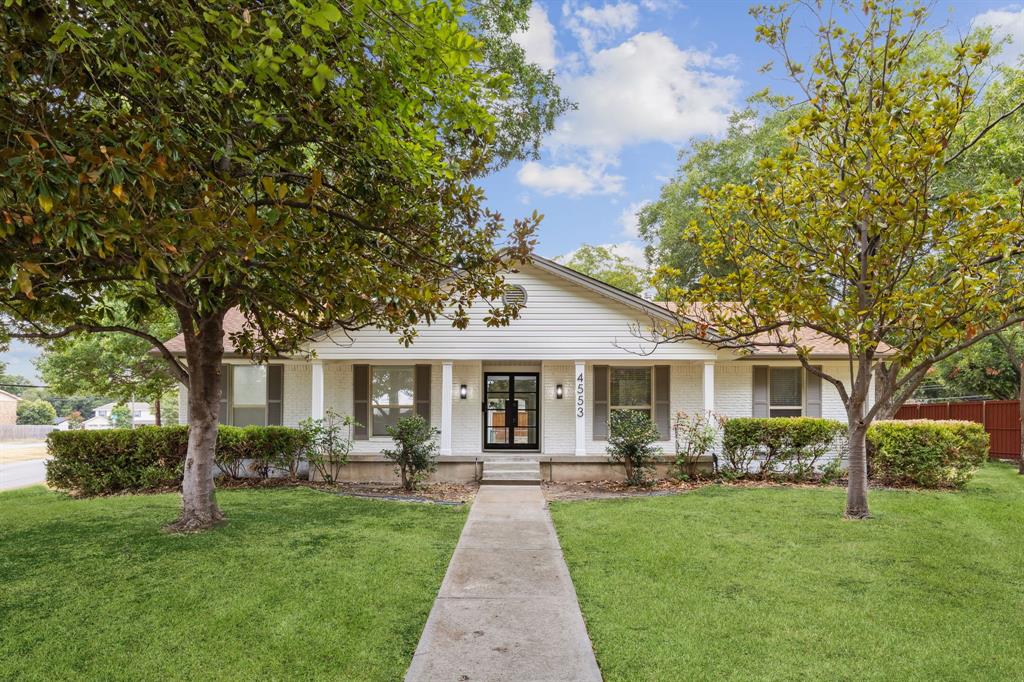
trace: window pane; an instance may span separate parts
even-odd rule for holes
[[[770,375],[771,384],[770,389],[770,405],[775,406],[802,406],[801,368],[772,368]]]
[[[414,405],[414,368],[410,366],[372,367],[372,404],[377,405]]]
[[[372,436],[389,436],[386,430],[388,426],[394,426],[400,418],[408,416],[413,413],[413,407],[407,407],[389,408],[383,407],[373,407],[372,423],[373,427],[372,432]]]
[[[235,407],[233,410],[233,425],[240,427],[252,425],[262,426],[266,425],[265,409],[262,407]]]
[[[651,372],[649,367],[638,367],[634,368],[611,368],[611,386],[610,403],[614,406],[642,406],[651,405]]]
[[[233,405],[264,405],[266,401],[266,366],[254,365],[238,365],[233,367]]]

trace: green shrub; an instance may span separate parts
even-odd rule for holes
[[[47,464],[47,482],[52,487],[88,495],[143,491],[180,484],[187,450],[188,426],[144,426],[133,429],[54,431],[48,435],[48,450],[52,458]],[[256,426],[244,427],[220,426],[214,460],[224,475],[237,478],[243,474],[242,465],[247,460],[251,461],[253,472],[265,477],[275,470],[285,471],[294,478],[309,441],[301,430],[278,426],[264,427]]]
[[[135,429],[53,431],[47,437],[48,451],[52,458],[47,464],[47,482],[52,487],[88,495],[107,494],[125,491],[138,491],[180,484],[187,447],[188,431],[187,426],[156,427],[146,426]]]
[[[876,422],[868,428],[867,438],[874,450],[871,462],[872,476],[885,483],[895,485],[914,485],[931,488],[948,487],[962,488],[971,478],[978,467],[985,462],[989,453],[989,437],[981,423],[961,421],[894,420]]]
[[[353,417],[347,415],[343,416],[329,409],[323,419],[307,419],[301,422],[300,427],[305,435],[308,444],[306,457],[312,470],[316,472],[323,481],[333,484],[336,470],[347,462],[352,446],[352,430],[356,423]]]
[[[843,423],[833,420],[803,417],[783,418],[730,418],[723,422],[722,471],[733,478],[756,474],[763,478],[779,476],[795,480],[803,480],[815,474],[818,460],[831,450],[843,448],[847,427]],[[753,464],[759,463],[754,472]]]
[[[394,462],[396,471],[400,476],[403,489],[413,490],[419,482],[426,478],[428,474],[437,469],[438,445],[433,438],[440,432],[420,415],[411,415],[398,420],[395,426],[387,426],[387,432],[395,442],[396,448],[382,450],[383,456]]]
[[[689,414],[680,410],[676,415],[673,421],[673,430],[675,438],[675,446],[676,456],[675,467],[677,475],[685,481],[697,477],[699,472],[698,467],[701,459],[711,454],[716,442],[717,436],[716,426],[711,417],[703,413]]]
[[[616,410],[611,413],[609,421],[609,437],[606,449],[612,463],[622,464],[625,469],[627,483],[631,485],[650,485],[656,456],[661,454],[661,449],[653,444],[661,440],[659,432],[648,414],[637,410]]]

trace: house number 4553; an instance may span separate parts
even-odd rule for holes
[[[585,402],[584,395],[584,376],[581,372],[576,378],[576,416],[581,419],[584,415],[584,406]]]

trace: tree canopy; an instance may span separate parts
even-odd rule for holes
[[[727,132],[723,138],[699,138],[692,140],[687,148],[680,152],[680,165],[675,177],[661,188],[659,198],[644,207],[638,214],[641,236],[647,244],[645,251],[649,263],[659,271],[660,286],[663,290],[669,286],[688,287],[704,274],[722,274],[729,268],[725,262],[706,264],[693,241],[685,236],[690,224],[705,225],[706,219],[702,206],[701,191],[704,187],[718,187],[728,184],[743,184],[752,181],[759,160],[777,155],[785,143],[784,128],[794,118],[796,109],[765,112],[757,97],[750,106],[731,115]]]
[[[109,396],[119,402],[140,401],[153,403],[157,415],[161,417],[161,401],[166,393],[176,388],[177,382],[165,360],[151,353],[152,345],[145,340],[133,335],[124,333],[92,334],[83,332],[47,342],[43,353],[37,362],[37,367],[51,393],[62,396],[89,395]],[[178,332],[178,319],[168,308],[158,308],[149,320],[140,320],[139,326],[157,338],[168,339]],[[121,307],[120,302],[115,300],[110,303],[113,309]]]
[[[530,156],[567,103],[558,97],[553,75],[528,64],[510,36],[525,24],[528,0],[482,5],[375,0],[344,4],[274,0],[248,8],[229,2],[60,1],[28,5],[17,0],[0,18],[0,50],[5,56],[0,112],[7,133],[0,154],[0,271],[5,275],[3,332],[16,337],[55,338],[82,331],[131,333],[160,349],[175,378],[189,385],[190,440],[179,529],[208,527],[222,518],[213,498],[213,463],[225,314],[236,307],[249,323],[231,337],[236,350],[258,360],[294,353],[315,333],[378,326],[412,342],[417,323],[447,320],[459,328],[468,324],[470,305],[481,298],[498,301],[483,312],[487,325],[506,324],[518,310],[500,303],[504,272],[527,257],[539,215],[509,224],[486,209],[476,179],[512,159]],[[160,307],[174,310],[185,338],[185,362],[176,357],[143,324]],[[112,291],[125,307],[116,314],[106,305]]]
[[[1019,194],[1011,182],[959,189],[945,179],[985,137],[1024,108],[1024,101],[1010,100],[1008,109],[980,120],[976,116],[991,46],[975,35],[954,44],[941,59],[920,59],[920,50],[933,50],[937,34],[927,29],[927,9],[892,1],[857,4],[840,1],[824,5],[792,3],[752,10],[760,22],[756,36],[779,53],[784,71],[801,90],[802,99],[775,98],[782,107],[803,106],[802,112],[784,130],[787,143],[777,155],[759,161],[751,181],[702,189],[703,224],[694,221],[686,233],[708,270],[691,289],[672,288],[672,296],[684,313],[669,338],[695,338],[743,352],[762,346],[792,348],[806,368],[834,386],[847,410],[850,430],[850,478],[846,514],[857,519],[868,515],[864,432],[883,404],[918,380],[935,363],[1023,319],[1024,303],[1017,286],[1024,274]],[[829,338],[847,349],[851,376],[822,370],[810,361],[807,334]],[[817,50],[806,64],[796,60],[791,28],[808,20],[816,27]],[[872,375],[884,360],[878,401],[869,402]],[[836,18],[844,13],[859,28],[855,33],[842,27]],[[717,277],[711,270],[724,262],[729,271]]]
[[[584,244],[562,260],[566,266],[581,273],[633,294],[640,295],[649,288],[650,276],[646,269],[636,265],[627,258],[606,246],[595,246]]]

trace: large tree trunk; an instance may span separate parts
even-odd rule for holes
[[[202,320],[195,335],[183,324],[189,375],[189,438],[182,485],[182,510],[179,519],[167,528],[174,531],[196,531],[210,528],[225,519],[215,500],[214,481],[214,457],[218,432],[221,380],[220,376],[223,351],[223,312]]]
[[[866,440],[866,434],[867,426],[864,421],[864,402],[862,397],[852,396],[848,412],[849,420],[848,432],[849,442],[849,462],[847,500],[845,516],[852,519],[861,519],[870,517],[868,506],[868,486]]]
[[[158,395],[154,400],[154,422],[155,426],[162,426],[161,411],[161,403],[160,398]]]

